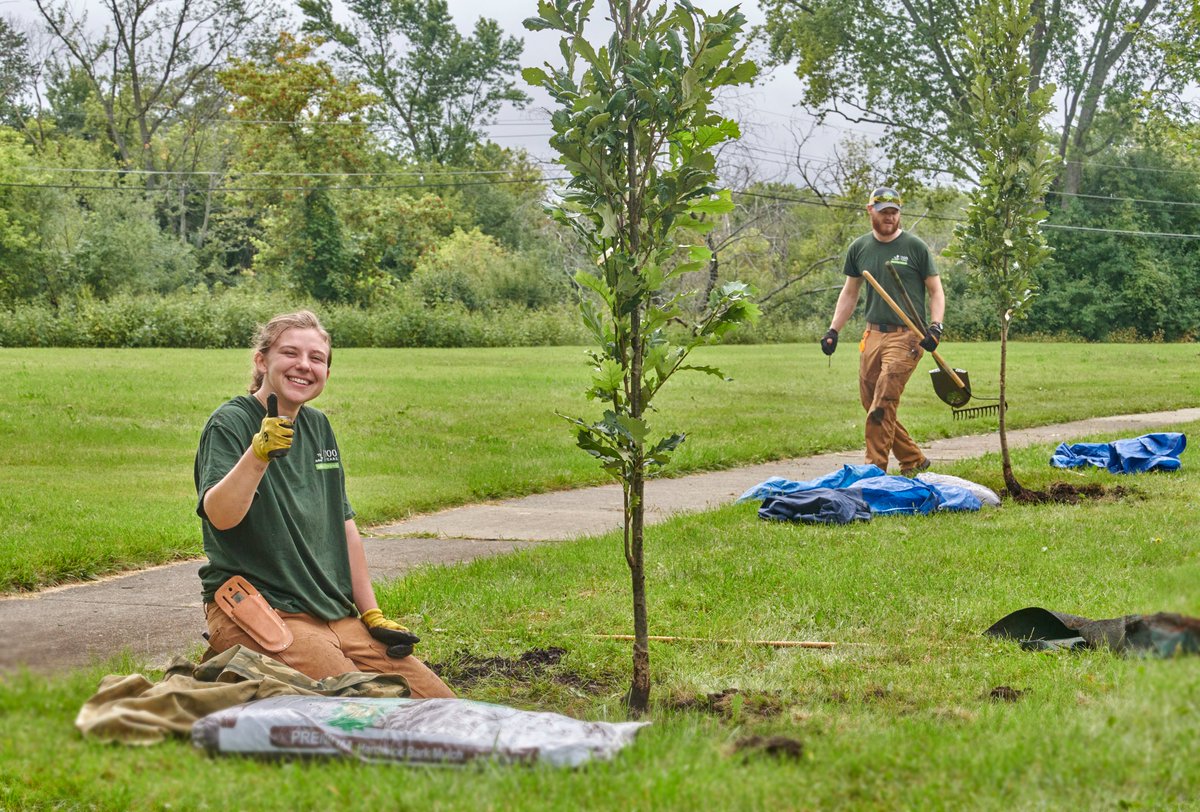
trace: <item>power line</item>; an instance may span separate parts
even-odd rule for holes
[[[514,179],[468,182],[430,182],[411,184],[375,184],[353,185],[269,186],[238,187],[220,186],[207,191],[216,193],[235,192],[327,191],[360,191],[435,188],[458,188],[491,185],[510,184],[528,184],[565,179],[565,175],[557,177],[534,179]],[[20,188],[51,189],[73,191],[82,190],[136,192],[145,193],[149,190],[140,187],[122,186],[16,183],[0,182],[0,188]]]
[[[257,125],[299,125],[308,127],[323,126],[364,126],[372,128],[399,131],[404,129],[392,124],[364,121],[336,120],[306,121],[227,118],[209,119],[217,123]],[[801,118],[823,127],[856,133],[870,137],[876,137],[880,134],[861,127],[833,124],[824,119],[805,112],[788,114],[756,107],[748,107],[751,112],[792,120]],[[1064,161],[1063,164],[1076,165],[1086,168],[1091,167],[1118,169],[1140,172],[1200,175],[1200,169],[1139,167],[1126,164],[1072,161]],[[539,117],[524,119],[507,119],[481,124],[480,127],[505,126],[543,126],[550,123],[550,118]],[[529,138],[544,135],[548,138],[552,133],[536,133],[489,135],[490,138]]]
[[[392,190],[431,188],[457,188],[509,184],[524,184],[569,180],[570,176],[559,175],[534,179],[516,179],[446,182],[429,182],[410,184],[369,184],[349,186],[344,185],[217,187],[207,191],[218,192],[352,191]],[[1042,228],[1128,236],[1189,239],[1200,239],[1200,234],[1174,233],[1102,228],[1063,224],[1043,223]],[[0,188],[52,189],[70,191],[123,191],[143,193],[148,191],[139,187],[66,184],[46,184],[1,182]],[[805,199],[734,189],[735,194],[790,203],[858,211],[862,208],[857,204]],[[925,212],[913,212],[911,216],[950,222],[965,222],[965,218]]]
[[[298,122],[282,120],[231,119],[214,119],[214,121],[226,123],[280,125],[301,124],[305,126],[328,125],[347,125],[356,124],[396,131],[402,129],[396,125],[365,122],[342,121],[338,120]],[[793,121],[798,118],[805,120],[823,127],[873,137],[879,134],[860,127],[834,124],[810,114],[786,114],[751,106],[750,111]],[[1102,163],[1098,162],[1064,161],[1063,164],[1100,168],[1123,169],[1136,172],[1200,175],[1200,169],[1142,167],[1125,164]],[[522,120],[505,120],[492,122],[480,125],[481,127],[504,126],[543,126],[550,123],[550,118],[530,118]],[[552,135],[552,133],[532,133],[516,135],[488,136],[509,138],[530,137],[541,135]],[[792,156],[781,153],[776,153],[790,158]],[[824,160],[813,157],[811,160]]]
[[[1040,227],[1050,229],[1110,234],[1126,236],[1173,238],[1184,239],[1200,239],[1200,234],[1157,232],[1102,228],[1063,224],[1042,223]],[[855,204],[795,198],[748,191],[734,191],[735,194],[792,203],[853,210],[860,210],[859,206]],[[966,218],[937,214],[930,212],[914,212],[909,216],[952,222],[966,222]]]
[[[12,167],[18,171],[60,173],[104,174],[180,177],[314,177],[329,178],[352,177],[404,177],[431,178],[447,176],[511,176],[514,170],[462,170],[458,169],[404,170],[387,170],[356,172],[285,172],[263,171],[241,172],[235,171],[225,172],[210,170],[161,170],[141,169],[31,166],[27,167]],[[1106,202],[1169,206],[1200,207],[1200,202],[1116,197],[1105,195],[1048,191],[1047,195],[1097,200]],[[736,147],[759,156],[760,161],[786,167],[794,166],[790,162],[774,159],[768,156],[790,157],[788,153],[734,142]],[[837,159],[823,159],[797,153],[798,157],[828,165],[837,163]],[[532,163],[551,166],[555,162],[535,159]]]
[[[341,119],[309,120],[299,119],[295,120],[277,119],[210,118],[206,121],[213,123],[266,125],[309,126],[359,126],[393,130],[402,130],[403,128],[393,124],[356,120]],[[501,120],[479,123],[481,127],[506,126],[544,126],[550,123],[550,118],[540,118]]]
[[[1200,234],[1175,233],[1163,232],[1150,232],[1131,230],[1110,229],[1061,224],[1043,223],[1041,227],[1051,229],[1113,234],[1128,236],[1191,239],[1200,239]]]
[[[1064,161],[1065,164],[1074,165],[1085,168],[1094,167],[1129,170],[1135,172],[1143,172],[1177,174],[1200,175],[1200,169],[1170,168],[1140,167],[1128,165],[1091,162],[1069,161]]]
[[[1062,197],[1073,197],[1111,202],[1123,202],[1143,204],[1152,204],[1169,206],[1200,207],[1200,202],[1186,201],[1175,201],[1158,199],[1124,198],[1102,195],[1048,191],[1047,194]]]
[[[223,177],[228,176],[249,177],[417,177],[474,175],[514,175],[514,170],[430,170],[426,171],[412,170],[401,171],[387,170],[372,172],[278,172],[264,171],[242,172],[233,171],[227,172],[207,170],[161,170],[139,169],[45,167],[16,167],[16,169],[32,172],[45,172],[161,176],[184,177]]]

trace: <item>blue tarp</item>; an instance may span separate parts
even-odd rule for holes
[[[1156,470],[1169,471],[1177,470],[1181,464],[1179,457],[1186,447],[1186,436],[1181,433],[1167,433],[1145,434],[1136,438],[1119,440],[1111,443],[1095,443],[1059,444],[1050,460],[1052,466],[1062,468],[1075,468],[1087,465],[1102,467],[1115,474],[1148,472]]]
[[[806,516],[818,509],[805,500],[789,503],[786,498],[816,491],[831,491],[859,497],[874,514],[927,514],[936,510],[980,510],[981,501],[966,488],[952,485],[937,485],[903,477],[886,475],[875,465],[845,465],[842,469],[815,480],[799,482],[773,477],[746,491],[738,500],[763,499],[764,503],[759,515],[765,518],[822,521],[802,518],[801,508]],[[775,500],[767,516],[763,514],[769,500]],[[780,515],[793,510],[796,515]]]
[[[780,496],[820,488],[837,489],[846,487],[862,479],[882,476],[886,473],[872,463],[862,465],[845,465],[839,470],[813,480],[803,481],[794,481],[779,477],[772,477],[748,490],[740,496],[737,502],[762,499],[772,496]]]
[[[936,510],[980,510],[981,501],[967,489],[956,486],[934,484],[899,476],[881,476],[861,480],[849,486],[847,491],[860,491],[874,514],[909,513],[927,514]]]
[[[871,520],[871,512],[866,503],[858,496],[848,491],[825,488],[814,488],[806,491],[765,498],[758,512],[759,517],[766,520],[793,521],[808,523],[846,523],[856,520]]]

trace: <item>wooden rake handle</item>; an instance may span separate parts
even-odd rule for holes
[[[863,270],[862,275],[871,285],[879,295],[890,307],[893,311],[906,325],[910,329],[923,340],[925,335],[897,303],[883,288],[869,271]],[[936,350],[931,350],[930,353],[938,367],[947,374],[958,388],[965,390],[966,386],[955,372],[941,357]]]

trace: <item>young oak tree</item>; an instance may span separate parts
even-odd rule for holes
[[[631,574],[634,618],[633,677],[626,704],[635,715],[647,710],[650,688],[644,558],[644,483],[648,471],[663,465],[685,437],[682,433],[653,438],[647,412],[657,392],[676,371],[689,370],[721,375],[717,369],[685,363],[692,349],[715,341],[758,315],[747,285],[730,281],[712,290],[705,310],[678,344],[666,334],[669,323],[685,320],[684,293],[668,295],[664,286],[681,275],[705,267],[712,254],[705,245],[681,245],[681,233],[704,234],[714,226],[710,215],[732,210],[730,191],[717,189],[715,146],[739,135],[738,125],[712,109],[717,89],[750,82],[758,71],[739,42],[746,20],[737,8],[709,15],[686,0],[652,9],[650,0],[608,0],[608,14],[614,30],[607,44],[597,48],[584,35],[594,0],[541,0],[537,16],[524,21],[527,29],[560,31],[564,66],[525,69],[526,80],[547,90],[558,107],[552,114],[552,144],[571,177],[560,200],[549,208],[552,219],[575,230],[599,271],[578,273],[583,320],[598,345],[590,353],[594,374],[586,396],[606,404],[602,419],[595,422],[568,418],[575,428],[578,445],[621,482],[624,496],[624,551]]]
[[[1007,347],[1010,326],[1034,296],[1034,271],[1051,253],[1039,226],[1047,216],[1043,199],[1059,167],[1041,125],[1051,107],[1054,85],[1032,85],[1029,57],[1029,38],[1038,20],[1030,13],[1030,0],[1001,0],[982,5],[963,26],[962,46],[970,56],[973,74],[966,101],[976,123],[970,146],[981,168],[979,185],[970,193],[966,221],[958,226],[947,254],[964,260],[976,273],[972,279],[978,291],[989,301],[1000,321],[999,427],[1004,481],[1011,495],[1020,496],[1024,490],[1013,474],[1006,433]]]

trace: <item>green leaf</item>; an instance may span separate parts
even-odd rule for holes
[[[575,51],[592,65],[597,66],[600,64],[595,51],[591,44],[584,39],[578,37],[573,40]]]
[[[522,76],[528,84],[536,86],[542,86],[549,83],[550,79],[549,75],[543,69],[535,67],[529,67],[522,69]]]
[[[713,221],[703,220],[690,215],[678,218],[675,222],[676,227],[683,228],[701,234],[706,234],[714,230],[717,224]]]
[[[611,306],[613,301],[613,294],[606,282],[593,274],[585,271],[578,271],[574,278],[575,282],[584,288],[591,290],[600,296],[605,302]]]
[[[620,428],[622,433],[635,443],[639,445],[644,443],[649,430],[647,423],[642,419],[623,414],[615,415],[615,421]]]
[[[717,194],[690,201],[687,205],[688,211],[694,214],[702,213],[713,214],[721,214],[733,211],[736,207],[731,198],[730,190],[723,190]]]
[[[682,433],[676,433],[668,436],[658,441],[646,454],[647,461],[655,465],[660,467],[668,462],[672,453],[685,441],[686,435]]]
[[[595,371],[592,380],[594,390],[603,394],[615,393],[623,389],[624,379],[624,371],[616,361],[607,358]]]
[[[616,236],[618,232],[618,223],[616,215],[611,206],[604,204],[600,204],[595,207],[596,214],[601,218],[603,225],[599,235],[601,239],[610,239]]]
[[[732,378],[726,377],[720,369],[710,366],[686,365],[682,365],[678,367],[679,372],[686,370],[699,372],[717,377],[726,382],[734,380]]]

